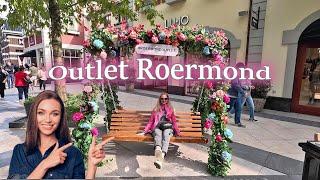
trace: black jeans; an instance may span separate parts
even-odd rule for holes
[[[45,91],[46,87],[46,80],[43,80],[39,79],[40,87],[40,91],[42,88],[42,86]]]
[[[20,86],[22,87],[17,87],[18,91],[19,100],[22,100],[23,98],[23,93],[26,100],[28,97],[28,91],[29,87],[27,86]]]
[[[0,83],[0,93],[2,99],[4,97],[5,83]]]

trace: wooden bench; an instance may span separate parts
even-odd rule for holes
[[[135,141],[139,142],[148,141],[153,141],[153,137],[150,135],[139,135],[136,133],[142,132],[148,122],[151,115],[151,111],[139,111],[117,110],[112,116],[111,121],[110,132],[104,136],[104,139],[110,137],[115,137],[115,141]],[[202,136],[201,124],[201,120],[200,113],[195,114],[191,112],[176,112],[176,116],[178,125],[181,135],[177,137],[171,137],[171,142],[197,143],[205,143],[208,141]]]

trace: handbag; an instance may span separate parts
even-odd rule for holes
[[[161,117],[161,122],[159,126],[159,129],[163,131],[164,130],[168,129],[172,129],[173,127],[172,123],[168,121],[165,115]]]
[[[24,78],[24,79],[27,84],[32,84],[32,81],[30,79],[26,78]]]

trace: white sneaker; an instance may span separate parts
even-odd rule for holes
[[[157,159],[154,163],[154,165],[157,167],[155,168],[161,169],[162,167],[162,162],[158,160]]]
[[[155,152],[156,161],[157,160],[161,160],[162,156],[162,151],[160,149],[156,149]]]

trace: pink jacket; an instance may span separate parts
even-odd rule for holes
[[[161,118],[164,112],[163,111],[159,112],[153,111],[149,120],[149,121],[144,130],[145,133],[149,133],[153,132]],[[173,127],[173,129],[176,135],[179,135],[180,133],[180,131],[176,122],[176,117],[173,111],[169,106],[165,105],[165,108],[167,113],[166,118],[172,123]]]

